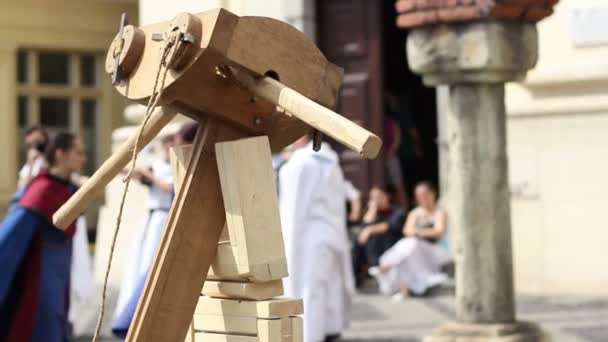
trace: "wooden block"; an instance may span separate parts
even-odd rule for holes
[[[269,239],[276,241],[280,241],[280,245],[275,245],[277,248],[259,252],[266,247],[259,245],[260,234],[269,234],[269,229],[261,229],[256,230],[256,226],[248,226],[249,235],[257,235],[256,240],[250,240],[246,236],[242,225],[231,225],[232,229],[224,227],[221,234],[216,257],[209,270],[208,278],[218,280],[248,281],[265,282],[279,279],[287,275],[286,261],[284,256],[282,234],[275,217],[273,229],[271,229],[275,234],[270,234]],[[174,172],[176,176],[176,193],[181,183],[180,175],[184,174],[183,167],[187,165],[191,157],[192,149],[187,146],[175,147],[171,157]],[[264,160],[256,161],[249,160],[251,165],[257,165],[256,168],[263,169],[267,178],[269,170],[272,177],[270,186],[273,193],[276,188],[274,184],[274,175],[270,164],[261,166],[257,163],[269,163],[270,152],[266,152]],[[265,195],[252,193],[260,198],[271,196],[276,204],[276,192],[274,196],[266,189],[261,191]],[[234,163],[234,158],[227,157],[222,165]],[[249,205],[245,205],[245,209],[257,210]],[[278,214],[276,206],[271,212]],[[236,242],[239,235],[241,243]],[[267,259],[261,258],[266,253]],[[222,150],[228,152],[225,146]],[[251,215],[250,211],[246,211]]]
[[[303,325],[303,319],[300,317],[290,317],[292,332],[292,337],[291,341],[294,342],[303,342],[303,334],[304,330]]]
[[[196,307],[196,313],[206,315],[230,316],[249,317],[272,319],[300,315],[303,313],[303,303],[301,299],[277,299],[262,301],[244,301],[224,299],[201,296]]]
[[[216,280],[225,280],[247,282],[267,282],[283,278],[286,272],[286,262],[285,258],[280,259],[269,262],[264,262],[257,264],[242,264],[238,262],[238,248],[232,244],[232,238],[230,240],[218,245],[216,257],[209,270],[209,279]]]
[[[258,338],[259,342],[283,342],[283,335],[288,335],[283,332],[284,319],[265,320],[267,319],[257,319]]]
[[[266,300],[277,297],[282,296],[284,292],[282,280],[278,280],[262,283],[224,282],[207,280],[204,285],[202,292],[202,294],[210,297],[231,299],[260,300]]]
[[[195,331],[228,334],[250,335],[255,336],[258,332],[257,318],[251,317],[218,316],[216,315],[203,315],[195,314],[193,318],[193,323]]]
[[[249,273],[246,277],[252,281],[266,281],[280,279],[288,275],[278,207],[275,178],[272,164],[270,146],[267,137],[261,136],[216,144],[216,153],[224,203],[226,211],[226,218],[231,244],[235,249],[237,268],[250,268]],[[220,261],[219,265],[225,265]]]
[[[172,170],[174,181],[174,191],[176,194],[178,193],[186,173],[187,168],[192,154],[193,149],[193,145],[181,145],[177,146],[171,147],[169,152],[170,158],[170,162]],[[224,227],[220,236],[219,244],[229,242],[229,237],[226,225]]]
[[[196,304],[208,272],[208,268],[214,259],[217,246],[225,218],[214,151],[214,145],[218,142],[237,139],[246,135],[243,131],[209,119],[203,125],[204,129],[200,131],[195,140],[193,153],[182,186],[178,192],[168,218],[161,242],[141,296],[126,341],[150,342],[155,341],[184,341],[195,310]]]
[[[255,336],[231,335],[200,332],[195,333],[195,341],[198,342],[259,342],[258,338]]]

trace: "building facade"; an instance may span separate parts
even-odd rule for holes
[[[114,90],[104,70],[105,53],[117,31],[121,12],[130,13],[131,21],[136,23],[138,19],[138,5],[136,1],[122,0],[61,0],[26,0],[22,1],[3,1],[0,5],[0,158],[3,162],[0,180],[0,210],[4,211],[9,200],[16,187],[17,173],[25,158],[25,149],[22,145],[22,132],[30,126],[40,125],[52,133],[62,130],[69,130],[82,136],[86,145],[89,158],[86,172],[91,172],[97,164],[109,154],[113,129],[122,124],[125,102]]]

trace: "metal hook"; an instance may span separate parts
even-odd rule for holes
[[[124,33],[124,29],[128,24],[128,18],[126,12],[122,12],[121,17],[119,31],[119,41],[121,42],[119,52],[115,54],[114,59],[114,63],[112,77],[112,84],[115,85],[119,83],[121,78],[120,71],[120,56],[124,47],[124,39],[123,37]]]

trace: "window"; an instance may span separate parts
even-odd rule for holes
[[[59,51],[28,49],[20,49],[17,53],[17,73],[18,93],[17,100],[19,133],[19,152],[20,160],[24,163],[26,152],[22,142],[23,133],[29,127],[35,125],[41,126],[47,130],[51,136],[62,131],[71,131],[81,136],[86,147],[88,161],[86,166],[85,173],[90,174],[94,170],[97,121],[96,115],[98,103],[102,93],[97,81],[98,79],[97,70],[102,56],[91,53],[81,53],[66,51]]]

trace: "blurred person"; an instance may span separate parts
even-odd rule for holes
[[[24,138],[24,143],[27,149],[26,151],[27,155],[26,163],[23,165],[18,174],[17,188],[10,201],[9,206],[9,211],[14,208],[15,208],[25,190],[26,185],[35,177],[38,175],[41,170],[46,168],[46,162],[43,154],[48,143],[48,135],[45,130],[38,126],[32,126],[25,131]]]
[[[49,168],[41,171],[27,186],[17,205],[0,224],[0,314],[0,340],[11,342],[33,341],[64,342],[69,340],[69,327],[68,320],[72,239],[75,229],[74,222],[64,232],[51,224],[53,215],[69,198],[76,189],[75,185],[70,182],[70,177],[73,173],[81,171],[86,161],[85,149],[80,138],[70,133],[60,133],[51,140],[45,152],[45,158]]]
[[[384,119],[384,137],[383,142],[386,147],[385,152],[385,164],[388,183],[395,187],[396,199],[404,208],[407,208],[409,204],[405,186],[403,179],[403,172],[399,155],[399,151],[402,143],[401,130],[398,123],[393,116],[396,115],[398,104],[398,100],[393,96],[389,94],[386,96],[387,100],[387,110]]]
[[[46,146],[48,143],[48,134],[44,129],[38,126],[33,126],[26,130],[24,137],[24,142],[27,147],[27,157],[25,165],[20,169],[19,174],[18,187],[22,188],[28,184],[33,178],[37,176],[41,169],[46,168],[46,162],[44,157],[44,153]]]
[[[284,279],[285,295],[289,297],[303,298],[305,308],[304,313],[304,342],[313,342],[334,341],[347,327],[350,321],[351,297],[354,291],[354,283],[350,265],[349,244],[347,236],[344,180],[338,157],[328,143],[324,142],[319,152],[314,152],[310,136],[305,136],[292,145],[294,149],[279,171],[279,195],[280,213],[289,272],[289,276]]]
[[[395,244],[402,236],[401,232],[405,219],[405,212],[400,206],[393,203],[394,191],[392,187],[387,185],[383,187],[379,186],[373,187],[370,191],[368,206],[367,211],[362,220],[362,230],[358,233],[355,249],[355,258],[354,262],[355,272],[359,277],[358,281],[361,282],[361,276],[362,268],[365,264],[369,267],[377,266],[381,255]]]
[[[114,315],[112,330],[115,335],[121,338],[125,338],[132,320],[136,307],[159,244],[173,199],[173,175],[169,160],[169,149],[173,144],[175,137],[171,135],[162,138],[161,142],[163,150],[162,157],[154,161],[150,169],[142,168],[137,168],[132,176],[149,187],[148,212],[142,225],[134,237],[126,270],[121,286],[118,300]]]
[[[183,124],[179,131],[175,135],[175,142],[174,140],[175,145],[187,145],[192,144],[196,136],[198,130],[201,124],[197,122],[188,122]]]
[[[437,192],[434,186],[429,182],[419,182],[415,189],[415,198],[418,206],[410,212],[403,230],[404,237],[381,257],[379,266],[370,270],[370,274],[374,275],[377,279],[382,293],[388,295],[395,295],[394,299],[403,299],[411,294],[423,296],[430,288],[438,285],[447,279],[446,275],[441,272],[441,267],[449,261],[449,255],[443,248],[438,245],[438,241],[445,235],[447,224],[447,213],[437,205]]]
[[[415,120],[416,107],[414,103],[414,89],[406,88],[395,92],[388,92],[385,96],[385,107],[387,115],[390,119],[394,120],[398,129],[397,133],[393,132],[398,137],[399,145],[389,136],[389,141],[384,143],[387,148],[387,154],[390,156],[394,153],[398,160],[398,164],[391,158],[387,159],[387,167],[389,183],[395,185],[393,179],[400,180],[396,175],[396,165],[398,165],[401,171],[401,179],[407,202],[413,193],[414,184],[420,179],[420,175],[421,167],[424,156],[420,131],[416,125]],[[387,127],[391,127],[391,124],[385,122],[385,131],[392,132]],[[404,208],[408,208],[410,203],[403,203]]]
[[[361,198],[361,192],[353,185],[351,181],[345,179],[344,182],[347,203],[348,223],[349,225],[353,225],[359,222],[361,218],[362,203]]]

